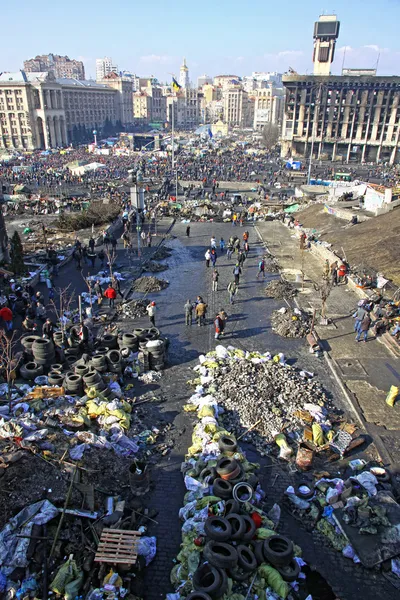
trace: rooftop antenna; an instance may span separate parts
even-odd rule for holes
[[[344,49],[343,57],[342,66],[342,73],[343,75],[343,71],[345,62],[346,53],[347,49],[347,46],[345,46]]]
[[[380,59],[380,50],[379,50],[377,59],[375,68],[377,73],[378,70],[378,67]]]

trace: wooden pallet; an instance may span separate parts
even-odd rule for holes
[[[100,540],[94,560],[95,562],[134,565],[137,561],[137,545],[141,532],[129,530],[109,529],[104,528],[102,532]]]
[[[62,387],[49,387],[37,386],[33,391],[25,395],[24,400],[25,401],[40,399],[48,398],[52,398],[61,396],[65,394],[65,389]]]

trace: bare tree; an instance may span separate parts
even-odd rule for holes
[[[58,320],[60,329],[65,336],[66,333],[66,326],[65,313],[71,311],[71,306],[75,299],[75,293],[73,290],[71,293],[71,288],[72,284],[70,284],[64,288],[56,288],[55,293],[56,297],[50,300],[50,305],[52,309]]]
[[[10,338],[4,330],[0,330],[0,370],[7,384],[7,398],[9,405],[10,414],[12,410],[12,386],[16,376],[16,371],[22,359],[22,352],[19,358],[15,352],[15,350],[20,338],[15,330]]]
[[[321,316],[323,320],[326,320],[326,307],[327,301],[331,292],[333,288],[333,285],[331,280],[327,278],[322,278],[320,285],[314,282],[314,289],[319,293],[321,300]]]
[[[110,272],[110,276],[112,280],[114,276],[113,273],[113,265],[115,264],[117,257],[115,250],[111,249],[111,251],[109,246],[107,246],[105,252],[105,254],[107,258]]]
[[[277,124],[273,123],[267,123],[264,127],[262,131],[262,143],[266,148],[271,149],[276,145],[279,140],[279,128]]]

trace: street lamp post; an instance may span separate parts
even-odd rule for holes
[[[92,133],[93,133],[94,139],[94,145],[97,146],[97,130],[94,129]]]

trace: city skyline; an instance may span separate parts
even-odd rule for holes
[[[313,0],[302,6],[292,1],[280,6],[268,7],[259,0],[253,0],[243,9],[239,3],[222,0],[217,6],[206,0],[202,3],[201,22],[193,9],[181,0],[175,0],[166,12],[165,4],[157,0],[153,1],[151,13],[145,6],[132,6],[125,0],[116,0],[111,7],[103,1],[95,2],[89,0],[83,4],[73,0],[68,4],[68,14],[62,7],[43,0],[42,8],[51,7],[51,11],[37,12],[28,0],[23,0],[18,6],[18,16],[23,9],[24,17],[20,27],[19,45],[15,46],[13,23],[17,17],[17,7],[8,7],[3,19],[3,35],[0,41],[2,60],[0,71],[15,71],[23,68],[23,61],[50,52],[83,61],[88,78],[95,78],[95,60],[109,55],[121,70],[128,70],[142,76],[153,75],[162,81],[169,80],[171,71],[179,76],[179,68],[185,55],[193,85],[204,72],[211,76],[226,73],[242,76],[255,71],[274,71],[285,72],[290,66],[301,73],[312,73],[312,47],[310,43],[312,25],[322,11],[320,3]],[[354,0],[351,4],[338,0],[325,13],[335,12],[342,24],[332,73],[340,74],[343,63],[345,67],[372,68],[378,64],[378,75],[399,74],[400,45],[398,41],[396,16],[400,16],[400,0],[383,0],[380,5],[380,14],[388,14],[385,24],[377,31],[371,11],[376,10],[376,4],[371,1]],[[42,38],[31,35],[35,27],[46,27],[46,35]]]

